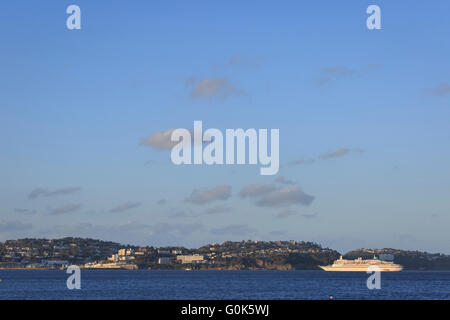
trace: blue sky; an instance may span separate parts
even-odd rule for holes
[[[215,241],[251,239],[271,240],[278,239],[312,240],[343,251],[363,247],[388,247],[449,252],[450,130],[448,123],[450,115],[450,21],[445,14],[450,8],[448,1],[419,2],[407,1],[245,1],[212,2],[160,1],[75,1],[17,1],[3,4],[0,13],[0,151],[0,240],[28,237],[86,236],[135,244],[196,246]],[[259,166],[174,166],[170,161],[170,151],[139,143],[154,134],[175,128],[192,128],[194,120],[202,120],[204,128],[280,128],[280,170],[277,176],[259,176]],[[66,7],[72,3],[81,6],[82,30],[66,29]],[[371,4],[380,5],[382,30],[366,29],[366,7]],[[283,190],[293,196],[287,202],[281,198],[266,206],[264,196],[274,200]],[[310,204],[301,201],[304,194],[315,198]],[[255,196],[243,196],[253,187]]]

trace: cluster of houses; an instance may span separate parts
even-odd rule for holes
[[[205,263],[206,261],[204,256],[202,255],[197,254],[187,255],[183,255],[183,250],[179,249],[174,249],[170,251],[168,250],[158,250],[158,254],[159,256],[158,260],[158,264],[164,265],[176,263],[186,264],[199,263]]]
[[[69,255],[67,256],[62,253],[70,249],[70,246],[58,246],[49,244],[43,246],[43,250],[41,249],[29,247],[9,246],[4,246],[5,252],[1,255],[2,265],[19,266],[25,266],[28,268],[33,268],[37,269],[42,268],[56,268],[65,267],[70,264],[68,260],[63,258],[74,258],[74,256]],[[76,245],[72,245],[72,247],[76,247]]]
[[[99,243],[79,244],[66,241],[41,239],[35,241],[26,239],[24,240],[9,240],[4,243],[0,243],[0,268],[6,269],[13,268],[45,269],[58,268],[64,268],[71,264],[84,264],[98,257],[104,256],[106,252],[110,252],[111,248],[106,248]]]
[[[144,256],[148,253],[146,248],[141,248],[134,250],[129,248],[119,249],[117,253],[113,254],[104,261],[87,263],[82,267],[92,269],[127,269],[131,270],[138,269],[136,262],[140,256]],[[205,263],[206,261],[204,256],[199,254],[183,255],[183,250],[178,249],[169,250],[160,249],[156,250],[158,254],[157,263],[161,265],[178,264],[188,264]]]

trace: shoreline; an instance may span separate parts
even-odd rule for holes
[[[48,268],[23,268],[15,267],[17,268],[11,267],[13,268],[0,268],[0,270],[60,270],[62,269]]]
[[[84,268],[80,267],[81,270],[98,270],[131,271],[191,271],[222,271],[226,272],[233,271],[256,271],[254,272],[263,271],[287,271],[291,272],[296,271],[324,271],[319,269],[194,269],[190,270],[182,269],[137,269],[115,268]],[[68,268],[0,268],[0,271],[37,271],[63,271]],[[450,269],[407,269],[400,272],[411,271],[416,271],[420,272],[427,271],[450,272]],[[365,271],[349,271],[352,272],[367,272]],[[333,272],[339,272],[338,270]],[[389,271],[384,271],[389,273]],[[344,273],[349,273],[348,271]]]

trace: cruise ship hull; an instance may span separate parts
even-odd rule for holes
[[[362,266],[318,266],[322,269],[326,271],[341,272],[366,272],[370,266],[371,265],[366,265]],[[395,272],[402,271],[404,267],[400,266],[380,266],[374,265],[380,268],[378,269],[383,272]]]

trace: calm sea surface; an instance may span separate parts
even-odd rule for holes
[[[366,286],[367,273],[310,271],[168,271],[146,270],[129,271],[121,270],[81,270],[81,290],[67,290],[66,281],[69,275],[62,271],[52,270],[44,271],[0,270],[0,299],[328,299],[330,295],[338,299],[450,299],[450,271],[407,271],[381,274],[381,290],[368,290]]]

